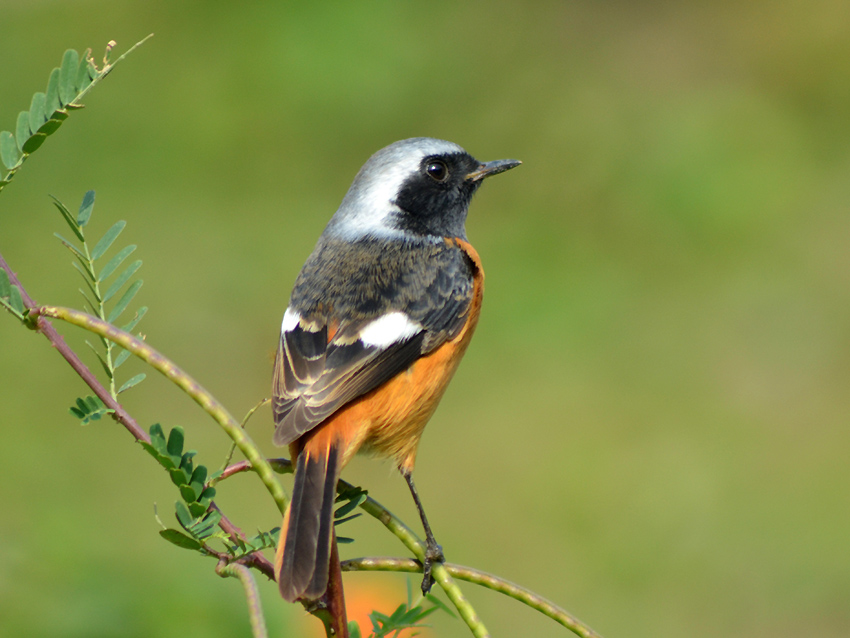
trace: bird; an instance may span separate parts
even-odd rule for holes
[[[335,491],[341,470],[359,450],[392,459],[408,484],[427,536],[422,591],[430,591],[432,564],[444,561],[442,550],[435,540],[412,477],[419,440],[467,348],[478,321],[482,300],[484,275],[479,256],[467,239],[465,224],[470,200],[484,179],[520,165],[520,160],[478,161],[455,143],[423,137],[400,140],[374,153],[361,168],[296,279],[282,322],[273,375],[272,407],[275,445],[288,446],[295,467],[292,497],[285,512],[274,566],[281,596],[288,601],[319,599],[327,589]]]

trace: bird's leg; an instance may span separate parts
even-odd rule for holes
[[[441,563],[445,560],[441,546],[436,541],[431,529],[412,477],[412,473],[408,470],[402,469],[402,474],[407,482],[421,519],[426,536],[426,549],[423,564],[423,579],[421,587],[423,594],[428,594],[434,582],[431,572],[434,563]]]

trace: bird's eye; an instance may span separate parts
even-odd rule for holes
[[[445,163],[441,161],[436,160],[428,163],[425,170],[429,177],[438,182],[445,182],[448,177],[449,173],[448,169]]]

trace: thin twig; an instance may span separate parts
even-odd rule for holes
[[[237,563],[228,563],[222,560],[216,567],[216,573],[223,577],[236,577],[241,583],[245,591],[245,595],[248,603],[250,622],[254,638],[267,638],[267,632],[259,593],[255,582],[248,568]]]
[[[527,605],[549,617],[583,638],[602,638],[599,634],[565,610],[528,589],[494,575],[470,567],[449,563],[444,563],[445,570],[458,579],[473,583],[504,594]],[[341,563],[342,571],[376,571],[420,573],[423,565],[418,561],[407,558],[375,557],[366,557],[347,560]]]

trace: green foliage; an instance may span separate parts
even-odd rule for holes
[[[110,72],[115,65],[148,38],[145,38],[126,52],[113,63],[108,59],[114,43],[108,44],[102,67],[98,69],[89,48],[81,55],[71,48],[65,52],[60,66],[51,72],[45,92],[38,92],[33,95],[29,110],[19,112],[14,133],[7,131],[0,132],[0,160],[7,171],[0,181],[0,192],[9,183],[28,157],[38,149],[48,137],[57,131],[72,110],[83,108],[81,99]]]
[[[218,531],[217,527],[222,515],[217,509],[208,509],[217,491],[208,484],[219,476],[219,471],[209,477],[206,466],[194,464],[195,450],[184,451],[185,435],[182,427],[176,426],[166,435],[160,423],[150,427],[151,442],[141,444],[169,474],[173,483],[178,487],[182,500],[175,503],[175,514],[178,522],[184,531],[173,529],[164,529],[159,532],[163,538],[180,547],[206,553],[208,541],[215,538],[223,543],[225,550],[236,559],[253,552],[276,547],[280,529],[276,528],[268,532],[259,531],[253,538],[234,540]]]
[[[99,398],[95,396],[86,396],[88,397],[76,399],[76,405],[71,407],[69,410],[71,414],[81,420],[82,425],[86,425],[94,421],[99,420],[102,416],[113,413],[114,410],[107,408]]]
[[[107,311],[107,303],[113,300],[140,268],[143,261],[137,260],[125,266],[125,259],[136,250],[136,245],[128,245],[121,249],[98,270],[96,262],[104,257],[126,226],[126,222],[122,220],[114,223],[90,249],[85,234],[85,229],[91,220],[95,199],[95,192],[90,190],[85,195],[75,216],[59,199],[53,198],[55,205],[82,246],[78,246],[58,233],[54,234],[76,259],[72,263],[84,280],[87,290],[80,290],[89,312],[112,324],[121,316],[138,292],[143,282],[140,278],[130,284],[111,308]],[[138,374],[116,388],[116,370],[129,357],[129,352],[124,351],[107,339],[101,338],[101,349],[97,348],[89,342],[87,343],[97,357],[109,381],[109,388],[113,398],[144,380],[145,373]],[[132,331],[147,311],[147,307],[140,307],[130,322],[120,327],[126,331]],[[107,286],[107,282],[116,272],[120,273]]]
[[[334,514],[334,524],[337,526],[361,516],[360,513],[349,515],[352,511],[363,503],[368,498],[368,492],[358,487],[350,486],[346,489],[339,491],[334,502],[344,504],[337,508]],[[337,535],[337,542],[343,544],[348,544],[354,542],[353,538]]]
[[[407,604],[402,604],[389,616],[373,611],[369,616],[372,623],[373,638],[382,638],[393,633],[397,635],[402,630],[421,626],[423,621],[427,616],[436,611],[437,607],[426,607],[419,605],[410,608]]]

